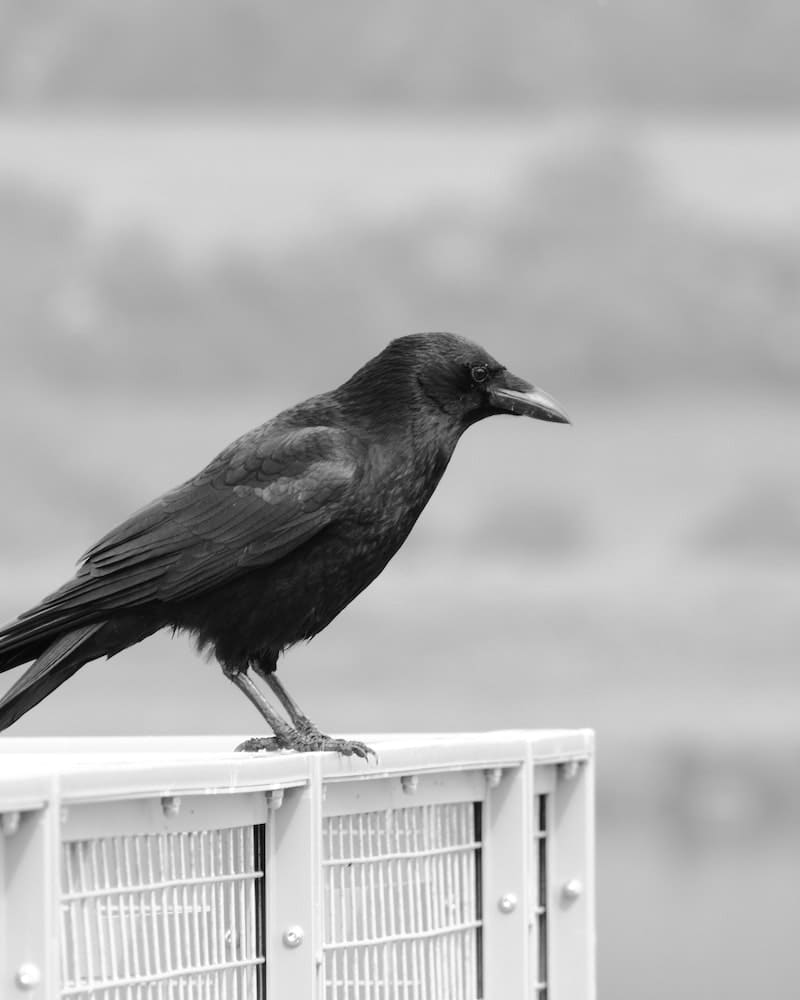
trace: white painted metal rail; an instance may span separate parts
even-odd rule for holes
[[[594,988],[593,739],[589,730],[369,737],[378,763],[326,754],[233,754],[238,737],[0,740],[0,996],[52,1000],[304,1000],[593,1000]]]

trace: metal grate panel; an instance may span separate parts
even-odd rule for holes
[[[62,844],[61,887],[61,997],[82,1000],[249,1000],[264,996],[263,910],[264,876],[264,825],[185,832],[115,836],[69,842]]]
[[[480,804],[466,802],[391,809],[327,818],[324,825],[325,919],[324,953],[327,1000],[474,1000],[481,995],[479,962],[480,908]]]

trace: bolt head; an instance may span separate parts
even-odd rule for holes
[[[283,942],[286,947],[291,948],[297,948],[303,943],[304,937],[304,933],[303,928],[298,925],[287,927],[283,934]]]
[[[510,892],[502,895],[498,902],[498,908],[502,913],[509,914],[515,910],[518,904],[518,900],[516,894]]]
[[[22,989],[31,990],[37,987],[41,981],[41,973],[38,967],[32,963],[24,963],[18,969],[16,973],[16,983]]]
[[[578,878],[573,878],[566,882],[562,888],[562,894],[565,900],[572,902],[578,899],[582,896],[584,889],[583,883]]]

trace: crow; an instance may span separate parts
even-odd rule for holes
[[[301,402],[235,440],[194,477],[151,502],[98,541],[82,558],[74,578],[0,630],[0,672],[34,661],[0,701],[0,730],[7,728],[91,660],[115,654],[166,627],[192,634],[200,650],[212,651],[226,676],[253,702],[275,735],[246,740],[238,749],[330,750],[365,757],[372,752],[364,743],[325,736],[302,712],[275,674],[279,655],[300,640],[308,640],[327,626],[382,570],[403,543],[435,489],[464,430],[482,419],[501,412],[569,424],[563,409],[545,393],[507,370],[481,347],[453,333],[425,333],[397,338],[338,388]],[[263,680],[282,706],[290,722],[276,712],[251,674]]]

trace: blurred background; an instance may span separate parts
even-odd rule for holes
[[[232,438],[298,399],[337,385],[396,335],[433,328],[460,331],[559,398],[575,421],[571,429],[524,421],[490,421],[469,432],[417,529],[384,575],[315,642],[288,655],[282,677],[323,729],[346,732],[593,726],[598,735],[600,995],[612,999],[795,997],[800,958],[791,937],[800,885],[800,684],[798,677],[800,290],[800,8],[790,0],[580,0],[280,4],[267,0],[72,0],[0,0],[0,452],[4,469],[0,617],[9,619],[63,581],[80,552],[133,509],[195,472]],[[258,732],[260,720],[236,690],[183,639],[159,636],[107,663],[90,664],[7,735]]]

